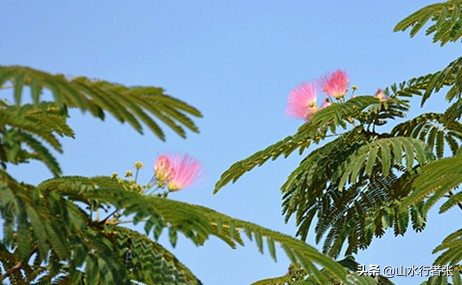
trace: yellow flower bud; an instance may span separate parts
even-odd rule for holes
[[[138,161],[137,160],[134,164],[134,168],[137,169],[142,169],[144,166],[142,162]]]

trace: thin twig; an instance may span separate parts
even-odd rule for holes
[[[17,263],[4,274],[2,276],[0,280],[1,281],[7,278],[11,275],[13,274],[17,271],[22,267],[22,263],[21,261]]]
[[[10,276],[16,272],[21,269],[23,264],[22,261],[20,261],[18,262],[4,274],[1,277],[0,281],[2,281]],[[34,246],[32,249],[30,255],[29,253],[29,258],[36,252],[37,248],[37,246]]]
[[[103,224],[108,220],[108,219],[119,211],[119,209],[114,210],[112,213],[111,213],[105,218],[98,223]]]

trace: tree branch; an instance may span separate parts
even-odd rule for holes
[[[17,263],[4,274],[1,277],[0,281],[2,281],[7,278],[11,275],[18,271],[22,266],[22,262],[21,261]]]
[[[18,262],[4,274],[1,276],[0,281],[2,281],[10,276],[22,268],[23,263],[24,262],[20,261]],[[34,246],[31,251],[29,255],[29,259],[36,251],[37,250],[37,246]]]

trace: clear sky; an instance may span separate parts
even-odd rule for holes
[[[152,165],[156,157],[165,151],[190,153],[204,163],[208,177],[196,188],[172,194],[171,198],[207,206],[226,214],[262,225],[289,234],[296,233],[293,221],[285,224],[281,215],[281,197],[279,188],[301,159],[298,155],[268,163],[246,175],[234,185],[227,186],[216,195],[212,195],[214,183],[231,164],[295,132],[302,122],[286,118],[284,114],[288,92],[296,85],[338,68],[347,69],[352,83],[359,86],[358,94],[372,95],[377,89],[443,68],[459,55],[460,44],[449,44],[441,49],[422,34],[411,40],[407,33],[392,33],[393,27],[401,19],[432,1],[336,1],[276,0],[196,1],[38,1],[6,0],[1,2],[0,24],[4,27],[0,47],[0,65],[24,65],[55,73],[77,76],[82,75],[129,85],[151,85],[164,87],[168,94],[186,101],[202,111],[205,118],[196,121],[202,133],[198,135],[190,133],[186,141],[167,130],[167,142],[163,143],[150,133],[140,136],[127,125],[122,125],[109,118],[103,123],[74,111],[70,124],[76,130],[77,140],[64,140],[64,154],[58,158],[66,175],[109,175],[114,171],[123,174],[137,160],[146,163],[139,182],[148,182],[153,173]],[[248,284],[255,280],[286,274],[289,263],[283,252],[279,251],[277,264],[267,255],[261,255],[254,244],[248,242],[246,247],[234,250],[212,237],[203,247],[197,248],[189,241],[182,239],[173,251],[205,284]],[[370,248],[357,256],[358,261],[365,264],[430,266],[435,257],[430,254],[433,248],[460,223],[460,214],[457,210],[444,216],[432,211],[426,232],[397,238],[390,232],[383,238],[375,240]],[[12,170],[17,177],[31,183],[37,183],[51,176],[44,166],[32,163]],[[435,95],[425,110],[442,110],[445,106],[443,98]],[[418,284],[420,278],[394,279],[398,285]],[[416,103],[410,118],[422,111]],[[10,96],[3,91],[0,96]]]

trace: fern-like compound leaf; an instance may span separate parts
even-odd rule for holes
[[[415,160],[419,165],[423,165],[433,160],[433,156],[431,152],[426,149],[426,144],[420,140],[406,137],[394,137],[390,138],[380,139],[362,147],[347,161],[348,167],[345,167],[338,186],[338,187],[341,192],[347,182],[354,184],[358,182],[358,174],[365,169],[370,160],[373,160],[372,164],[377,165],[381,165],[381,171],[385,177],[389,174],[392,166],[396,163],[400,164],[403,157],[403,152],[407,163],[407,170],[412,170]],[[369,176],[371,171],[369,164]]]
[[[413,182],[414,191],[409,196],[404,199],[402,206],[406,207],[425,200],[425,207],[427,211],[432,206],[436,203],[436,202],[462,183],[462,155],[456,154],[455,156],[432,162],[422,168],[420,173]],[[458,205],[460,199],[460,195],[453,195],[444,205],[443,210],[447,210],[451,206]]]
[[[152,196],[146,196],[126,189],[127,185],[109,177],[86,178],[82,177],[63,177],[45,181],[37,187],[43,193],[56,192],[66,196],[73,197],[73,200],[85,203],[89,201],[97,201],[101,204],[111,205],[117,209],[123,209],[123,216],[132,217],[136,223],[145,222],[151,225],[147,228],[147,234],[153,235],[154,239],[158,238],[163,229],[171,229],[184,235],[196,244],[201,245],[211,235],[216,236],[229,244],[243,244],[241,237],[241,231],[245,232],[252,237],[260,251],[264,252],[264,240],[272,257],[276,258],[275,245],[282,247],[291,258],[294,263],[301,264],[309,272],[315,275],[318,273],[315,264],[322,266],[339,279],[344,280],[346,275],[344,269],[332,260],[305,243],[286,235],[272,231],[251,223],[233,218],[204,207]],[[220,223],[221,231],[217,228]]]
[[[394,31],[404,31],[410,28],[410,36],[413,37],[430,21],[433,23],[427,29],[426,34],[429,35],[433,34],[433,42],[440,42],[441,46],[445,45],[448,42],[456,42],[462,35],[462,19],[460,13],[461,11],[462,1],[457,0],[448,1],[429,5],[413,13],[401,21],[395,26]]]
[[[34,104],[38,107],[45,89],[50,92],[58,109],[69,108],[77,108],[89,112],[100,119],[104,119],[104,112],[108,112],[121,122],[127,122],[136,130],[142,134],[142,122],[156,135],[161,139],[165,140],[165,134],[153,118],[157,118],[182,137],[186,136],[185,128],[198,133],[198,129],[190,117],[203,117],[199,111],[186,103],[165,94],[161,88],[153,87],[127,87],[105,81],[91,80],[85,77],[67,78],[62,75],[54,75],[35,69],[19,66],[0,66],[0,86],[12,85],[15,105],[19,106],[24,96],[24,87],[29,87],[31,91],[31,98]]]
[[[220,180],[215,184],[214,194],[220,189],[230,182],[236,182],[241,176],[255,167],[263,164],[269,159],[275,159],[282,155],[286,157],[291,154],[294,150],[299,149],[301,154],[313,142],[317,143],[324,138],[329,130],[335,134],[338,127],[346,128],[347,123],[352,124],[360,114],[364,110],[371,106],[380,104],[379,100],[371,96],[359,96],[342,103],[336,103],[315,113],[311,121],[300,127],[297,133],[282,140],[260,151],[245,159],[235,163],[221,175]]]

